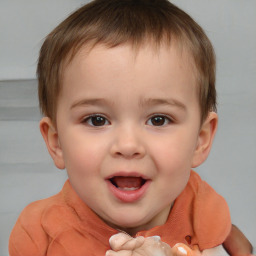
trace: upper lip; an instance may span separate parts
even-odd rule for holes
[[[121,172],[117,172],[106,177],[106,178],[104,179],[109,180],[115,177],[139,177],[145,180],[150,180],[150,178],[143,174],[136,172],[131,172],[123,171],[119,171]]]

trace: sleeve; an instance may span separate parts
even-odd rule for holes
[[[40,208],[37,207],[37,204],[31,204],[25,208],[19,217],[11,233],[9,241],[9,256],[46,256],[48,244],[48,236],[44,231],[42,227],[40,222],[41,216]]]

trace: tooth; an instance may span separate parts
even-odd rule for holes
[[[138,187],[133,187],[129,188],[127,187],[121,188],[119,187],[120,190],[129,191],[133,191],[138,189]]]

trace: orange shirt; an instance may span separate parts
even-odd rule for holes
[[[81,200],[73,189],[67,180],[61,192],[52,197],[32,203],[25,208],[18,219],[16,224],[10,236],[9,247],[10,256],[95,256],[104,256],[109,247],[108,239],[119,231],[112,228],[105,223]],[[172,246],[179,242],[189,245],[198,245],[201,250],[212,248],[222,244],[230,232],[231,226],[230,216],[228,207],[224,199],[219,195],[192,170],[191,175],[187,186],[175,201],[167,221],[164,225],[155,227],[149,230],[138,232],[138,234],[146,237],[156,235],[160,236],[162,240]]]

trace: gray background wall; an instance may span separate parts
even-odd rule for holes
[[[59,191],[66,177],[65,172],[57,170],[49,157],[38,129],[38,123],[40,117],[36,95],[36,80],[30,80],[35,78],[35,69],[39,48],[43,39],[66,15],[86,2],[81,0],[0,0],[0,81],[0,126],[0,256],[8,256],[7,247],[9,234],[20,212],[29,202],[49,196]],[[230,206],[232,221],[240,227],[255,247],[256,243],[256,113],[256,0],[173,0],[176,4],[193,16],[206,31],[215,46],[217,57],[217,85],[220,117],[219,128],[210,158],[198,170],[201,176],[226,198]]]

